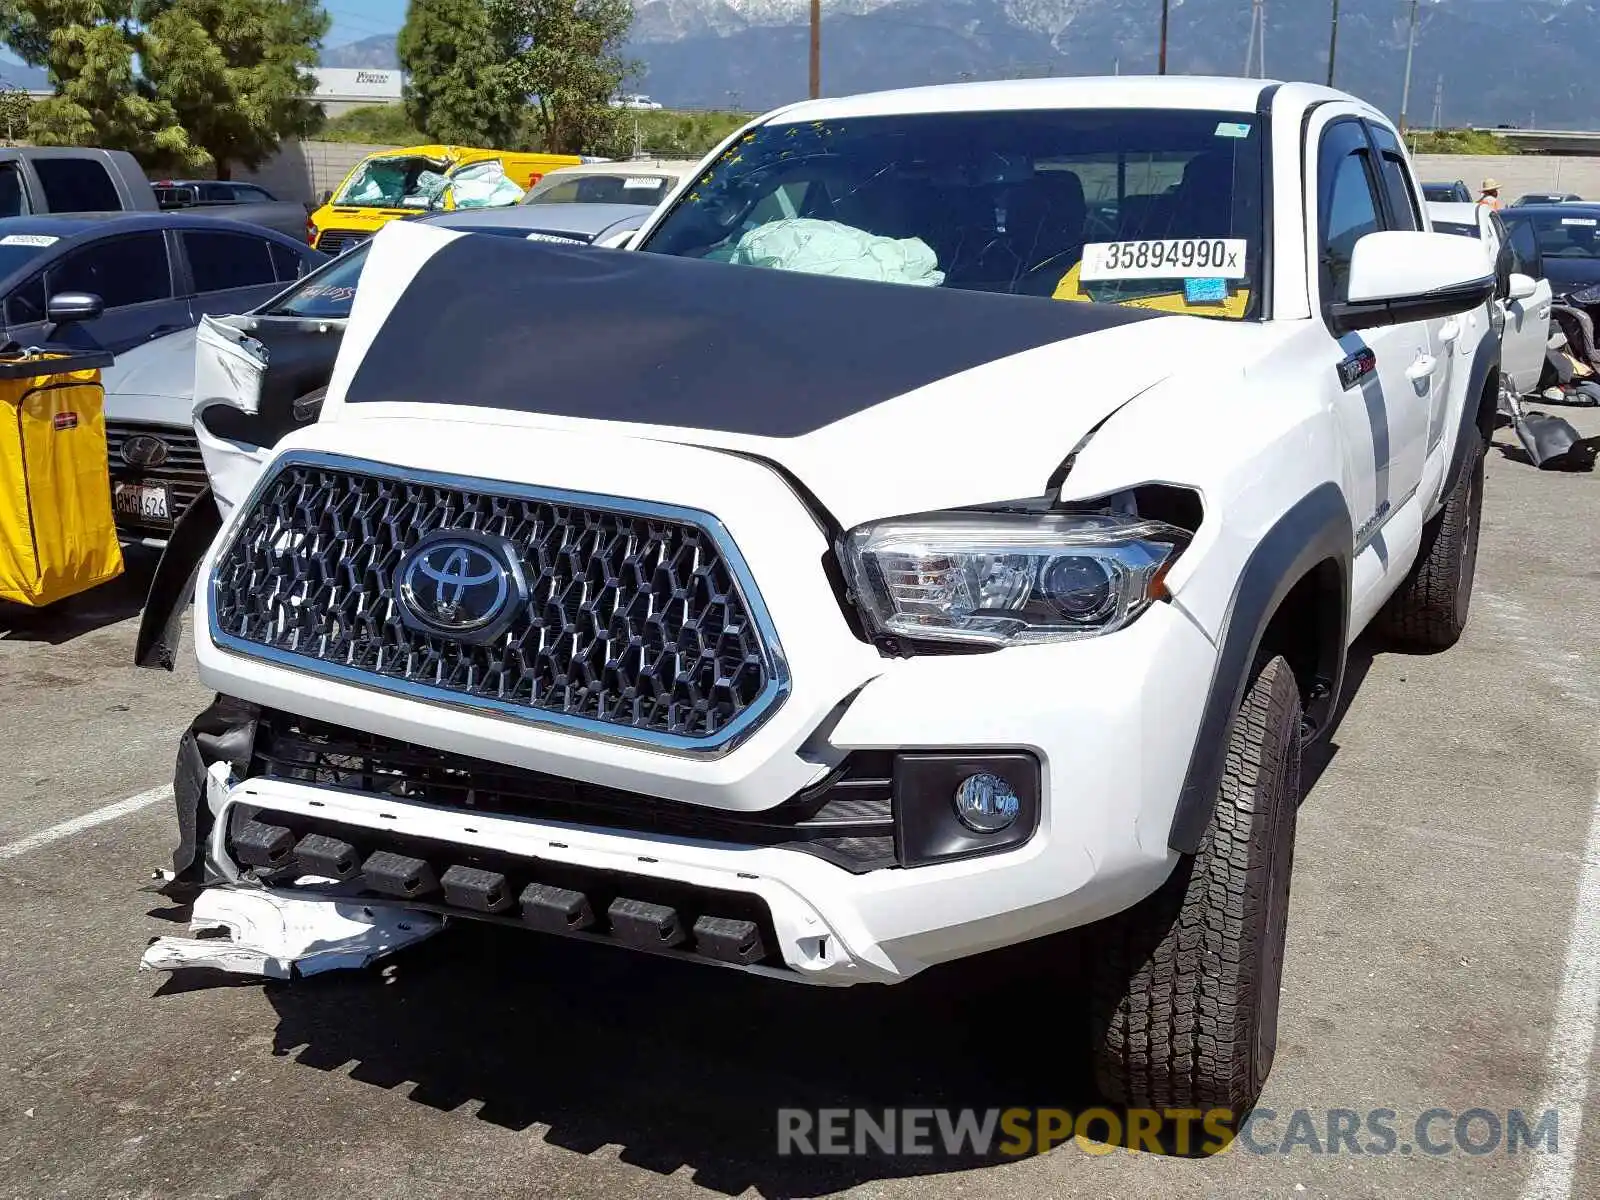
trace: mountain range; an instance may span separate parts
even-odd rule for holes
[[[829,94],[949,81],[1031,75],[1136,73],[1156,70],[1160,0],[823,0],[823,90]],[[1600,0],[1422,0],[1409,115],[1414,125],[1431,123],[1437,98],[1444,124],[1600,128],[1600,90],[1589,86],[1588,70],[1600,56]],[[734,107],[758,111],[801,97],[807,89],[809,0],[636,0],[637,17],[628,51],[641,70],[628,86],[672,107]],[[1408,9],[1405,0],[1342,0],[1336,82],[1397,116],[1401,105]],[[1170,70],[1194,74],[1239,74],[1246,66],[1251,0],[1172,0]],[[1265,0],[1267,73],[1276,78],[1326,80],[1332,0]],[[328,50],[322,60],[328,66],[383,67],[396,65],[392,37],[381,35]]]
[[[821,33],[824,94],[957,80],[1029,75],[1152,72],[1157,65],[1160,0],[825,0]],[[1422,0],[1410,109],[1413,124],[1429,122],[1441,80],[1444,123],[1600,128],[1600,92],[1589,86],[1589,71],[1600,54],[1600,4],[1590,0]],[[630,53],[646,67],[636,87],[668,105],[768,107],[805,95],[808,63],[807,0],[640,0]],[[1403,0],[1342,0],[1336,82],[1396,115],[1400,107],[1409,9]],[[1251,0],[1173,0],[1168,69],[1189,74],[1240,74],[1246,66]],[[1266,69],[1275,78],[1326,80],[1332,0],[1266,0]]]

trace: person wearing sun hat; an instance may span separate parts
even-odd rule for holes
[[[1477,203],[1481,206],[1486,206],[1493,210],[1498,210],[1502,208],[1502,202],[1500,198],[1500,183],[1495,179],[1491,177],[1483,180],[1480,197]]]

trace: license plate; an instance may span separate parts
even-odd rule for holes
[[[171,510],[169,488],[163,484],[144,484],[116,483],[113,488],[114,509],[117,515],[148,521],[171,521]]]

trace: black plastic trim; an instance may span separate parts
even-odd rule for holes
[[[1339,667],[1326,702],[1328,711],[1335,711],[1343,674],[1350,602],[1350,582],[1354,536],[1348,505],[1336,485],[1327,481],[1302,498],[1279,519],[1254,549],[1236,586],[1224,628],[1216,666],[1169,835],[1169,846],[1182,853],[1196,854],[1212,814],[1233,723],[1251,676],[1262,637],[1279,605],[1297,583],[1320,562],[1331,559],[1338,563],[1343,587],[1341,616],[1336,626],[1341,636],[1335,659]]]
[[[1494,378],[1497,387],[1501,359],[1502,343],[1492,328],[1484,333],[1474,354],[1456,440],[1452,450],[1451,459],[1440,494],[1447,497],[1471,465],[1466,453],[1468,431],[1476,429],[1486,442],[1492,434],[1498,391],[1491,392],[1485,401],[1485,393]]]
[[[1366,302],[1332,302],[1328,307],[1330,328],[1340,334],[1399,324],[1425,321],[1461,315],[1484,305],[1493,297],[1495,284],[1493,275],[1458,287],[1440,289],[1412,297]]]
[[[896,756],[894,779],[894,810],[901,864],[909,868],[1013,850],[1029,841],[1038,827],[1041,804],[1040,764],[1032,753],[976,753],[903,753]],[[987,772],[1005,780],[1017,793],[1020,803],[1018,816],[1009,828],[991,835],[970,830],[956,815],[953,800],[958,786],[966,777]]]
[[[636,937],[642,921],[671,911],[676,925],[692,931],[701,917],[711,916],[754,925],[763,965],[780,968],[785,965],[776,952],[779,943],[768,905],[758,893],[702,886],[665,878],[585,866],[510,852],[475,848],[432,837],[405,834],[296,813],[236,805],[231,810],[227,852],[233,856],[236,833],[252,819],[288,829],[300,842],[313,833],[351,845],[368,865],[376,858],[385,882],[407,873],[387,870],[399,861],[411,872],[421,865],[431,884],[458,866],[503,877],[506,891],[519,897],[519,906],[491,912],[475,904],[454,905],[435,885],[414,894],[401,878],[387,892],[365,875],[333,887],[289,884],[289,880],[273,879],[274,884],[302,896],[333,896],[366,904],[398,904],[414,909],[506,925],[702,961],[729,962],[724,945],[701,948],[681,938]],[[752,965],[759,961],[746,955],[738,965]]]
[[[173,670],[181,633],[183,611],[192,599],[197,569],[223,523],[211,489],[208,485],[180,515],[173,527],[150,583],[136,640],[135,659],[136,666]]]
[[[206,800],[206,771],[212,763],[227,762],[234,773],[241,776],[247,771],[253,748],[259,710],[250,703],[218,695],[210,706],[198,715],[180,739],[173,779],[175,813],[179,839],[172,858],[173,883],[183,886],[200,884],[204,869],[204,849],[215,821]]]
[[[1263,256],[1259,297],[1258,319],[1263,321],[1272,320],[1275,297],[1275,204],[1272,106],[1282,85],[1275,83],[1264,88],[1258,97],[1256,109],[1262,138],[1261,180],[1263,229],[1262,234]]]

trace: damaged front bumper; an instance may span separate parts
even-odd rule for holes
[[[197,967],[287,981],[334,970],[364,967],[389,954],[430,937],[443,927],[443,919],[434,914],[266,889],[214,887],[199,893],[190,923],[191,937],[160,937],[143,954],[141,969],[166,971]]]
[[[440,730],[427,746],[365,713],[379,732],[337,731],[318,741],[320,720],[220,699],[184,738],[177,787],[181,844],[173,865],[178,884],[277,889],[314,900],[340,879],[338,899],[372,898],[449,918],[462,917],[557,933],[820,985],[901,981],[931,965],[1090,923],[1129,906],[1161,883],[1175,859],[1166,842],[1182,756],[1144,753],[1194,721],[1170,689],[1155,696],[1141,684],[1155,669],[1201,675],[1211,647],[1180,614],[1162,607],[1116,637],[1003,656],[929,656],[908,661],[860,690],[830,732],[842,760],[832,771],[760,809],[715,808],[471,757]],[[950,780],[924,774],[930,767],[968,772],[981,757],[984,769],[1013,770],[1033,814],[1010,844],[976,852],[949,841]],[[996,673],[1039,673],[1094,682],[1059,694],[1048,712],[1026,703],[1026,692],[997,685]]]

